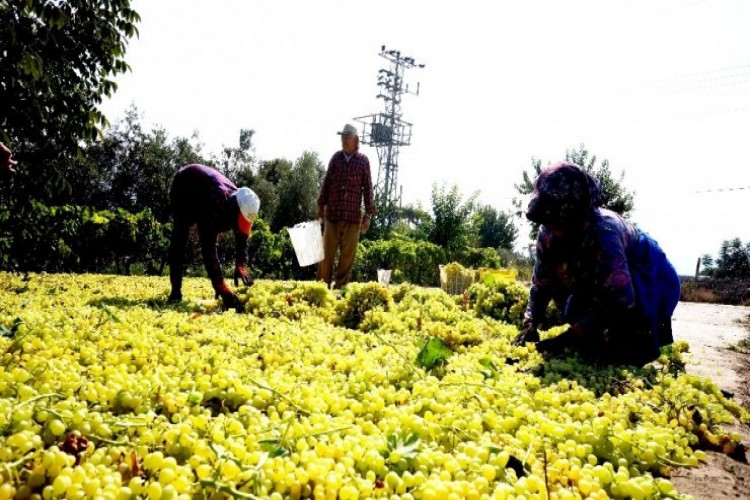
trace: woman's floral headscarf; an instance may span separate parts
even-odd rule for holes
[[[581,167],[571,163],[559,162],[548,167],[541,172],[535,183],[531,198],[526,213],[526,217],[533,222],[562,229],[576,227],[582,223],[601,203],[601,191],[598,181]]]

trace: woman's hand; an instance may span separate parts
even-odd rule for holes
[[[569,328],[555,337],[541,341],[536,344],[536,350],[540,353],[553,356],[562,354],[565,349],[570,348],[577,351],[581,349],[582,337],[575,334],[573,328]]]
[[[539,333],[536,328],[531,326],[528,326],[523,328],[519,334],[515,338],[512,342],[513,345],[519,346],[529,342],[535,343],[540,341]]]
[[[246,265],[242,264],[235,265],[234,282],[235,286],[238,286],[238,282],[241,280],[244,285],[248,286],[252,286],[254,282]]]
[[[236,294],[223,282],[219,288],[218,287],[217,294],[222,298],[224,310],[235,309],[239,313],[244,311],[244,305]]]

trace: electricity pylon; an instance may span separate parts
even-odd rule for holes
[[[404,94],[419,95],[419,83],[417,83],[416,90],[412,92],[404,81],[404,71],[415,67],[424,68],[424,64],[417,64],[413,58],[403,55],[398,50],[388,50],[383,44],[379,55],[390,62],[389,69],[379,69],[377,83],[380,88],[377,98],[384,100],[384,112],[353,118],[364,125],[361,138],[362,143],[376,148],[379,161],[379,169],[375,189],[375,201],[382,225],[388,233],[395,219],[396,209],[400,205],[402,188],[398,185],[399,147],[411,145],[412,125],[402,119],[401,101]]]

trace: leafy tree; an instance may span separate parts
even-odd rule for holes
[[[625,173],[621,171],[618,177],[614,177],[607,159],[602,160],[599,166],[596,165],[597,155],[590,156],[588,151],[582,144],[577,151],[575,149],[566,151],[566,161],[572,162],[581,166],[598,180],[602,191],[602,207],[611,210],[628,218],[634,207],[634,200],[635,192],[629,192],[623,185]]]
[[[258,177],[262,177],[272,184],[277,186],[292,173],[294,165],[289,160],[283,159],[276,159],[262,162],[258,170]]]
[[[243,185],[251,185],[254,179],[255,155],[252,141],[255,131],[251,129],[240,129],[238,147],[230,147],[224,146],[219,156],[215,156],[212,161],[215,167],[226,176],[236,182],[238,186]]]
[[[88,187],[94,180],[86,178],[90,165],[81,170],[78,156],[85,141],[95,139],[106,120],[98,108],[103,98],[116,91],[115,76],[129,69],[124,57],[128,39],[137,33],[138,14],[130,8],[130,0],[13,0],[0,0],[0,139],[11,147],[21,166],[12,180],[13,189],[0,189],[0,210],[9,204],[19,209],[35,199],[51,204],[65,203],[76,196],[75,190]]]
[[[193,144],[197,138],[193,136],[192,141],[186,138],[170,139],[164,128],[156,127],[149,132],[142,128],[137,110],[133,105],[127,112],[124,120],[117,122],[101,141],[91,145],[85,150],[84,163],[89,165],[89,170],[99,169],[98,200],[91,200],[95,206],[112,209],[121,208],[134,213],[139,212],[147,208],[151,210],[157,220],[164,222],[170,218],[169,193],[172,180],[176,171],[183,166],[192,163],[207,163],[201,156],[199,147]]]
[[[493,206],[486,205],[479,208],[474,214],[473,223],[475,232],[478,240],[477,242],[479,247],[503,248],[508,250],[512,249],[518,232],[509,214],[496,210]]]
[[[720,248],[718,257],[715,262],[715,267],[713,271],[714,276],[722,278],[745,278],[750,277],[750,242],[743,246],[742,241],[738,238],[734,238],[723,242]]]
[[[279,184],[291,171],[293,166],[292,162],[286,159],[279,158],[261,162],[257,172],[253,173],[252,178],[242,183],[253,189],[259,197],[261,201],[261,208],[260,213],[262,218],[269,222],[273,222],[279,203]]]
[[[582,143],[578,149],[566,150],[565,161],[577,164],[591,174],[599,181],[602,193],[601,207],[611,210],[627,217],[633,209],[635,192],[629,191],[623,186],[625,172],[621,172],[616,178],[612,173],[608,159],[603,160],[597,167],[597,156],[590,154]],[[534,182],[543,169],[541,160],[532,158],[532,167],[530,171],[523,171],[521,183],[514,185],[521,197],[513,200],[516,211],[516,216],[525,220],[525,209],[534,187]],[[530,236],[534,241],[538,232],[538,224],[532,223]]]
[[[0,138],[11,145],[20,159],[25,160],[24,153],[34,148],[68,154],[75,152],[81,140],[96,138],[100,127],[107,123],[98,108],[103,96],[109,96],[118,88],[113,80],[116,75],[130,69],[124,58],[128,39],[137,34],[136,24],[141,18],[131,9],[129,0],[40,0],[12,1],[2,0],[0,4],[0,100],[3,104],[3,111],[0,115]]]
[[[472,230],[471,223],[477,194],[472,195],[469,199],[464,202],[455,184],[449,191],[444,184],[441,188],[434,184],[431,197],[433,217],[428,229],[428,241],[452,251],[458,250],[468,246]]]
[[[709,276],[713,276],[716,270],[714,258],[709,254],[704,254],[700,259],[701,270],[700,273],[702,275]]]
[[[403,226],[398,218],[398,207],[393,204],[380,203],[376,197],[375,202],[375,208],[378,214],[371,221],[370,227],[367,233],[363,234],[360,238],[372,240],[388,239],[393,235],[394,231],[398,226],[400,232]]]
[[[427,241],[429,236],[427,232],[433,221],[432,216],[418,204],[416,205],[409,205],[398,208],[398,214],[392,228],[392,236],[397,238],[415,241]]]
[[[213,162],[220,171],[235,182],[239,186],[247,186],[254,190],[261,200],[261,209],[260,213],[263,219],[269,222],[275,232],[279,230],[287,220],[280,222],[282,226],[277,226],[276,220],[280,202],[280,189],[283,182],[288,182],[294,168],[293,163],[286,159],[280,158],[263,161],[258,164],[252,140],[256,131],[250,129],[241,129],[238,147],[224,147],[220,155],[213,158]]]
[[[304,152],[301,157],[297,159],[292,169],[280,178],[278,186],[278,206],[273,217],[272,230],[278,231],[285,227],[290,227],[300,222],[313,219],[317,210],[317,200],[319,193],[319,189],[324,173],[324,167],[317,154],[312,152]]]

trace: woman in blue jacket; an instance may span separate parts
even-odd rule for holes
[[[679,299],[680,287],[677,274],[658,244],[646,234],[618,214],[601,207],[601,191],[597,181],[580,166],[561,162],[546,168],[537,178],[526,215],[528,219],[541,225],[536,244],[536,256],[530,298],[521,332],[515,342],[537,342],[539,352],[555,354],[568,347],[605,362],[642,365],[657,358],[661,346],[672,343],[671,317]],[[554,299],[570,327],[557,337],[539,342],[537,328],[543,320],[548,303]]]

